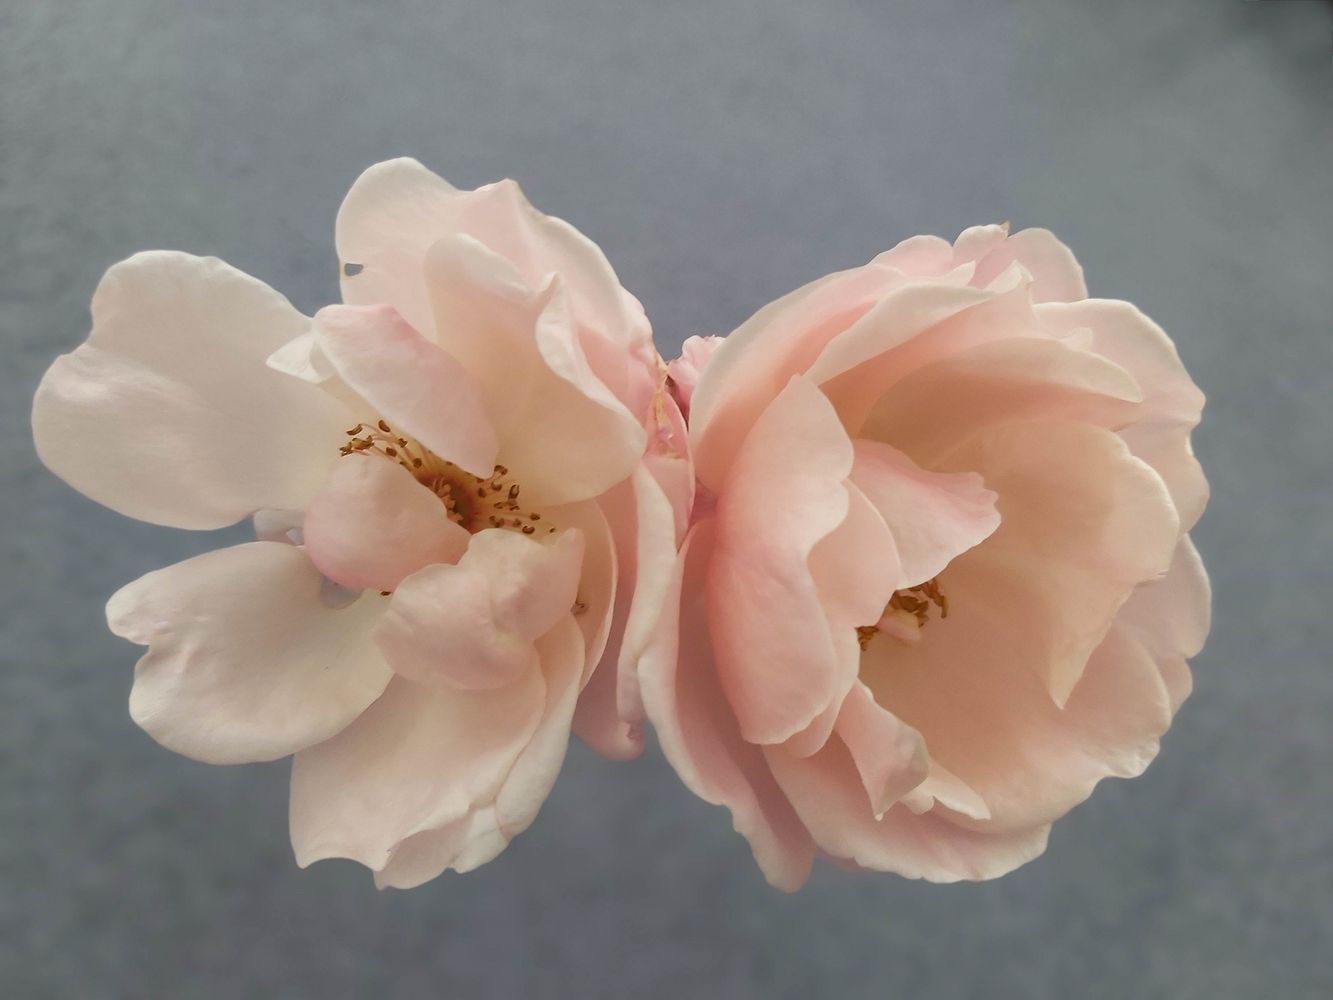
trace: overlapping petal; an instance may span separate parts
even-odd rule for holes
[[[427,254],[426,269],[439,343],[466,367],[479,384],[500,444],[500,455],[535,503],[560,504],[593,498],[628,477],[645,450],[646,438],[642,423],[597,377],[587,365],[562,281],[554,279],[535,291],[529,288],[505,260],[465,235],[437,242]]]
[[[852,467],[852,446],[826,399],[807,381],[795,377],[759,419],[732,467],[718,500],[716,542],[706,583],[710,604],[709,626],[720,678],[746,740],[758,744],[782,742],[805,728],[828,707],[845,682],[817,584],[808,563],[812,551],[847,515],[849,501],[843,483]]]
[[[1040,306],[1039,317],[1049,329],[1067,335],[1076,331],[1090,334],[1090,349],[1132,374],[1141,391],[1142,404],[1134,420],[1118,430],[1135,454],[1154,467],[1166,482],[1181,518],[1183,529],[1188,530],[1198,519],[1208,499],[1208,485],[1190,444],[1190,433],[1199,422],[1205,398],[1186,372],[1174,345],[1162,329],[1129,302],[1094,299],[1065,305],[1054,303]]]
[[[329,306],[315,316],[316,343],[343,381],[396,429],[415,439],[436,455],[483,479],[489,476],[495,467],[498,439],[487,412],[483,390],[458,360],[411,328],[395,310],[386,306]]]
[[[118,591],[107,604],[107,617],[113,633],[150,648],[137,665],[129,706],[135,721],[159,742],[176,752],[210,763],[235,763],[276,759],[325,740],[349,724],[380,695],[392,674],[369,635],[384,606],[382,597],[365,593],[346,606],[325,601],[324,580],[299,546],[260,541],[214,551],[148,574]]]
[[[432,563],[456,563],[467,547],[470,534],[452,520],[438,497],[421,485],[409,471],[396,462],[374,454],[353,454],[336,464],[327,482],[304,516],[302,536],[311,560],[325,576],[344,586],[392,592],[404,578]]]
[[[774,780],[760,748],[742,738],[736,718],[720,686],[708,634],[708,604],[703,585],[715,542],[715,525],[708,519],[692,528],[679,557],[664,612],[639,668],[644,702],[663,751],[683,782],[701,799],[729,809],[736,830],[748,839],[760,867],[771,883],[790,892],[800,887],[807,877],[816,851],[809,834]]]
[[[291,837],[298,864],[303,867],[319,859],[347,857],[379,872],[389,863],[398,847],[415,836],[449,830],[465,820],[477,805],[493,802],[505,778],[542,721],[546,702],[546,684],[541,670],[531,670],[505,686],[469,691],[394,678],[381,698],[335,738],[297,753],[293,762],[290,810]]]
[[[392,668],[401,676],[426,684],[438,684],[466,690],[495,688],[514,682],[537,666],[537,640],[573,611],[577,597],[584,550],[583,533],[566,529],[548,543],[506,529],[487,529],[472,536],[466,552],[456,564],[431,564],[401,583],[374,635]]]
[[[35,396],[32,415],[34,439],[43,462],[80,492],[125,515],[173,527],[207,529],[229,525],[261,508],[302,508],[316,493],[340,446],[340,428],[349,414],[335,399],[313,386],[266,367],[268,355],[306,330],[310,322],[271,288],[216,259],[157,251],[142,253],[110,268],[92,298],[93,328],[86,342],[51,365]]]
[[[954,559],[989,537],[1001,521],[995,506],[996,494],[984,485],[981,476],[974,472],[940,473],[922,469],[900,451],[880,441],[860,439],[854,443],[855,457],[851,478],[885,522],[892,536],[898,560],[898,573],[890,590],[912,587],[936,576]]]

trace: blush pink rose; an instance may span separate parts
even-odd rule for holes
[[[1208,489],[1188,442],[1204,402],[1164,333],[1128,302],[1087,299],[1081,269],[1050,232],[987,226],[966,230],[953,245],[931,236],[908,240],[865,266],[821,279],[762,309],[713,351],[700,376],[693,355],[672,366],[672,378],[689,404],[689,433],[699,490],[670,601],[640,675],[643,703],[671,763],[694,793],[729,810],[770,882],[789,890],[802,884],[817,853],[849,865],[941,881],[997,877],[1042,853],[1052,824],[1108,776],[1135,776],[1147,766],[1191,684],[1186,660],[1200,649],[1209,625],[1209,584],[1187,533],[1204,508]]]
[[[129,706],[136,721],[162,745],[203,762],[236,763],[293,756],[290,830],[298,863],[343,856],[371,867],[379,884],[403,887],[486,862],[532,822],[560,768],[573,724],[607,754],[630,757],[640,744],[633,669],[654,617],[631,601],[637,589],[654,611],[669,580],[691,479],[678,410],[667,396],[646,318],[595,245],[567,224],[533,210],[511,180],[460,192],[410,159],[375,165],[358,179],[337,215],[344,302],[306,318],[271,288],[217,260],[165,252],[143,253],[110,268],[93,298],[93,329],[85,344],[54,362],[34,398],[33,433],[42,460],[77,490],[127,516],[178,528],[213,529],[253,516],[258,540],[198,556],[131,582],[106,608],[113,632],[150,648],[138,664]]]

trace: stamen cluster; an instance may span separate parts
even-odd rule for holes
[[[535,511],[524,511],[519,501],[521,485],[507,482],[509,469],[497,464],[489,477],[482,479],[435,455],[419,443],[396,433],[383,418],[373,425],[359,423],[346,432],[350,440],[339,449],[341,456],[376,454],[395,462],[412,473],[417,480],[439,498],[446,508],[450,519],[473,533],[487,527],[515,529],[526,535],[534,535],[543,516]],[[547,525],[547,533],[553,533],[557,528]]]
[[[920,629],[928,623],[931,605],[939,607],[941,620],[948,617],[948,600],[935,577],[923,583],[895,592],[886,606],[881,622],[887,617],[897,614],[905,614],[915,619],[915,628]],[[867,649],[871,641],[882,629],[877,625],[861,626],[856,629],[858,642],[862,651]]]

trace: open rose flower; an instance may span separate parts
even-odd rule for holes
[[[764,308],[717,347],[697,341],[670,371],[689,407],[689,436],[700,488],[671,603],[639,676],[644,704],[672,764],[698,796],[728,807],[769,880],[786,889],[801,885],[816,853],[850,865],[936,880],[985,879],[1005,873],[1043,852],[1051,823],[1084,798],[1102,777],[1140,774],[1191,686],[1186,660],[1199,650],[1208,627],[1208,582],[1187,534],[1206,504],[1207,486],[1188,444],[1203,402],[1163,332],[1128,303],[1089,299],[1075,258],[1049,232],[988,226],[967,230],[953,245],[931,236],[909,240],[864,266],[819,280]]]
[[[112,267],[93,296],[93,330],[85,343],[53,364],[37,392],[32,417],[37,449],[47,466],[84,494],[127,516],[183,529],[215,529],[252,516],[259,540],[209,553],[147,575],[116,593],[106,609],[113,632],[149,647],[136,670],[130,712],[157,741],[185,755],[216,764],[293,756],[290,833],[299,863],[344,856],[372,868],[380,885],[407,886],[486,862],[532,821],[561,765],[581,689],[595,694],[579,711],[579,731],[609,755],[630,756],[640,741],[617,704],[634,706],[633,663],[653,616],[631,607],[636,578],[654,610],[669,579],[679,524],[668,495],[687,503],[679,414],[660,391],[661,375],[645,317],[596,246],[569,225],[534,211],[512,181],[460,192],[410,159],[373,166],[356,182],[339,212],[336,236],[345,302],[306,318],[274,290],[217,260],[165,252],[143,253]]]

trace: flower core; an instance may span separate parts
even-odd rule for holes
[[[418,482],[437,496],[445,507],[450,519],[472,533],[488,528],[509,528],[531,536],[543,527],[552,534],[556,527],[541,524],[541,514],[523,509],[519,501],[521,486],[507,481],[509,471],[504,465],[495,465],[491,476],[482,479],[437,456],[419,443],[396,433],[385,420],[380,420],[374,425],[360,423],[346,432],[350,440],[340,448],[340,455],[378,455],[395,462],[411,473]]]
[[[856,629],[858,642],[862,651],[866,650],[873,639],[882,630],[905,642],[915,642],[919,637],[919,633],[929,620],[930,609],[932,605],[939,609],[941,620],[948,617],[948,599],[940,587],[936,577],[923,583],[895,592],[886,606],[883,616],[875,625],[861,626]]]

